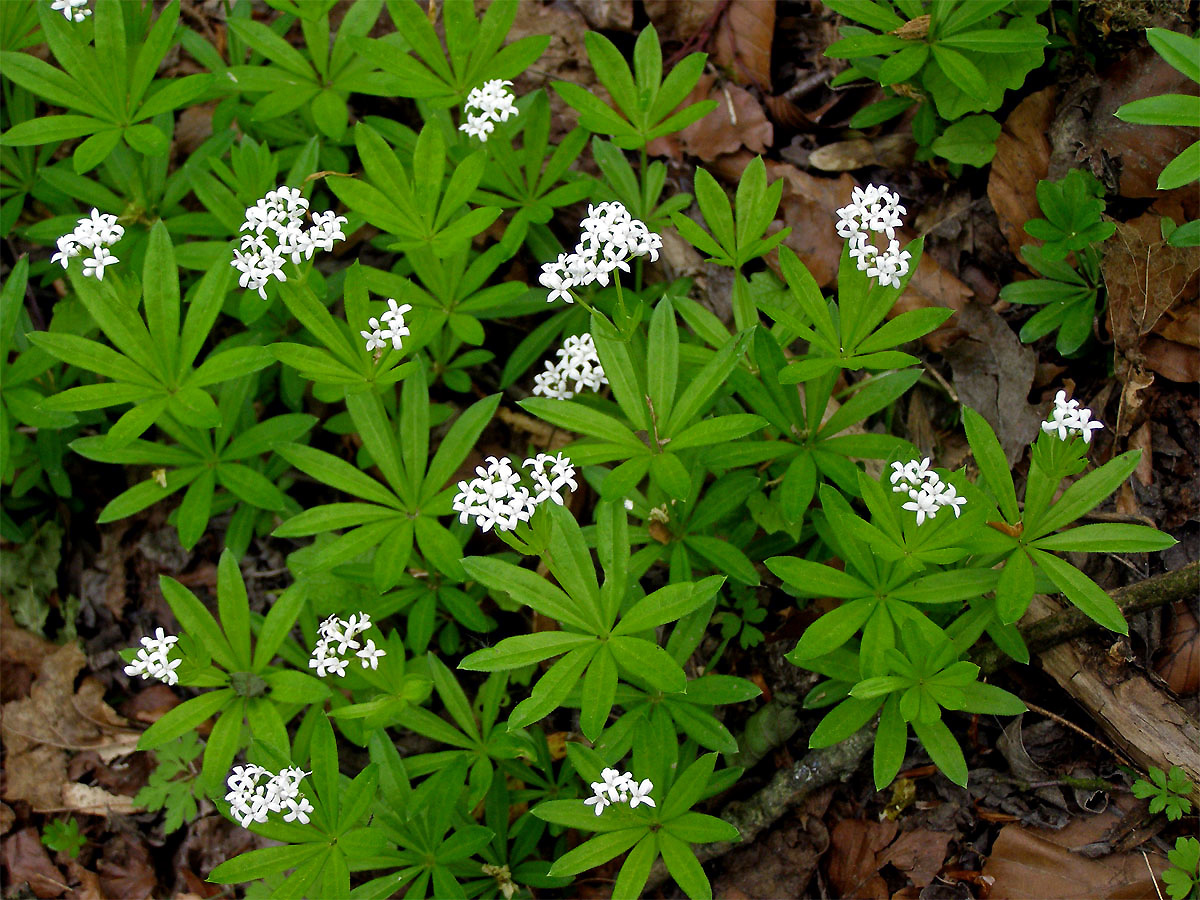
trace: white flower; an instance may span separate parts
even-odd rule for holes
[[[369,319],[369,325],[370,331],[365,330],[360,331],[360,335],[366,339],[366,350],[369,352],[386,347],[387,340],[391,335],[390,330],[386,334],[381,330],[379,320],[373,317]]]
[[[908,273],[911,256],[907,251],[901,251],[895,237],[895,229],[902,225],[902,216],[907,211],[900,203],[900,197],[883,186],[869,185],[865,188],[854,187],[850,204],[837,210],[838,220],[835,227],[838,235],[849,241],[850,255],[856,262],[857,268],[884,286],[898,287],[900,280]],[[884,234],[890,243],[886,251],[880,252],[870,241],[870,234]]]
[[[1059,390],[1054,401],[1055,406],[1049,419],[1042,423],[1042,430],[1049,434],[1057,432],[1059,439],[1065,441],[1072,436],[1081,436],[1085,443],[1090,443],[1091,432],[1105,427],[1101,422],[1091,419],[1092,411],[1088,408],[1081,408],[1077,400],[1068,399],[1065,390]]]
[[[654,786],[648,778],[639,783],[629,771],[623,773],[616,769],[606,768],[601,773],[602,781],[590,783],[594,793],[592,797],[585,800],[585,805],[594,806],[595,815],[600,816],[604,809],[615,803],[628,803],[631,809],[643,804],[656,808],[656,802],[648,795]]]
[[[358,612],[345,621],[336,615],[331,615],[318,626],[318,639],[309,660],[309,667],[313,669],[318,677],[326,677],[332,673],[344,678],[350,659],[344,657],[350,651],[358,651],[355,655],[362,660],[363,668],[377,669],[379,658],[387,655],[385,651],[376,647],[373,639],[368,639],[364,648],[355,638],[370,628],[372,623],[369,613]]]
[[[166,634],[160,626],[153,637],[145,636],[141,638],[141,644],[134,661],[123,669],[128,676],[139,676],[143,679],[155,678],[169,685],[177,684],[179,679],[176,670],[182,663],[182,658],[170,659],[171,648],[179,641],[176,636]]]
[[[594,809],[595,815],[600,816],[608,805],[610,805],[610,801],[606,793],[602,790],[597,790],[593,797],[584,800],[585,805],[594,805]],[[595,782],[592,787],[595,788]]]
[[[645,779],[638,784],[631,784],[629,788],[629,804],[631,808],[635,808],[640,804],[644,804],[652,807],[656,807],[655,801],[649,796],[649,792],[653,789],[653,784],[649,779]]]
[[[239,286],[257,292],[265,301],[265,289],[271,278],[287,281],[282,265],[289,256],[293,264],[299,264],[302,258],[310,260],[317,249],[331,251],[336,240],[346,240],[341,227],[347,220],[331,211],[313,213],[311,227],[305,228],[303,221],[309,210],[309,204],[298,189],[280,185],[245,210],[245,219],[239,231],[250,232],[241,237],[241,251],[235,250],[231,265],[242,273],[239,279]]]
[[[93,255],[83,262],[83,275],[102,280],[105,267],[120,261],[107,249],[124,236],[124,229],[119,223],[116,215],[101,213],[94,207],[88,216],[79,219],[73,232],[57,239],[58,252],[52,256],[51,262],[60,264],[67,270],[71,258],[79,256],[84,249],[90,250]]]
[[[226,785],[230,788],[224,799],[231,805],[231,813],[245,828],[252,822],[266,823],[270,813],[286,813],[283,818],[285,822],[298,821],[306,825],[314,808],[304,795],[299,792],[299,781],[309,773],[297,768],[285,769],[276,775],[258,765],[234,766]],[[258,783],[265,775],[269,778],[265,786]]]
[[[512,531],[519,523],[529,521],[538,505],[549,498],[562,505],[561,491],[566,487],[576,489],[575,471],[570,461],[560,453],[556,458],[544,453],[524,461],[521,466],[531,469],[530,476],[536,495],[520,483],[521,473],[513,468],[511,459],[488,457],[486,467],[476,467],[476,478],[469,481],[460,481],[452,506],[463,524],[474,518],[477,526],[486,533],[494,527],[501,531]]]
[[[586,388],[596,391],[609,383],[599,359],[590,333],[566,338],[562,346],[556,353],[559,358],[557,363],[545,362],[545,371],[535,375],[535,384],[532,393],[556,399],[569,399]]]
[[[55,0],[51,4],[50,8],[54,11],[61,11],[64,17],[69,21],[80,22],[84,20],[87,16],[91,15],[92,11],[88,6],[88,0]]]
[[[505,88],[513,82],[499,79],[486,81],[481,88],[473,88],[469,93],[463,111],[467,120],[459,126],[460,130],[485,142],[497,123],[507,121],[510,117],[520,114],[514,103],[515,96]]]
[[[907,494],[909,501],[903,504],[901,508],[915,513],[917,526],[922,525],[926,518],[935,518],[938,510],[948,506],[952,508],[957,519],[961,515],[961,507],[967,502],[966,498],[958,496],[956,489],[952,484],[942,481],[938,473],[930,469],[930,459],[925,457],[922,461],[913,460],[907,463],[892,462],[890,478],[893,492]]]
[[[614,270],[629,271],[629,259],[647,255],[655,262],[662,244],[660,236],[649,231],[643,222],[632,218],[623,204],[613,201],[589,206],[588,214],[580,223],[580,240],[572,254],[561,254],[556,262],[543,264],[539,282],[549,290],[548,302],[561,299],[572,303],[570,289],[595,282],[606,287]]]
[[[364,647],[355,654],[362,660],[362,667],[374,670],[378,669],[378,659],[386,655],[386,651],[376,648],[373,639],[368,639]]]

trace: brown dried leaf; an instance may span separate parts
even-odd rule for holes
[[[628,30],[633,27],[633,0],[576,0],[575,4],[593,30],[603,29]]]
[[[686,43],[697,37],[706,26],[711,28],[714,15],[720,10],[723,0],[644,0],[644,9],[663,41],[671,39]]]
[[[685,106],[703,99],[711,99],[718,102],[718,107],[702,119],[690,125],[679,133],[680,142],[686,152],[708,162],[722,155],[734,153],[744,146],[754,153],[763,153],[773,142],[773,127],[757,100],[745,90],[733,84],[715,84],[713,76],[702,77],[688,99],[684,101]]]
[[[37,898],[54,898],[62,896],[68,888],[60,871],[53,865],[36,829],[30,826],[5,838],[3,842],[3,859],[8,872],[6,895],[22,896],[13,889],[26,883]]]
[[[139,900],[155,896],[158,883],[147,847],[135,836],[123,834],[115,836],[104,845],[99,866],[101,883],[105,896]]]
[[[73,782],[68,782],[62,786],[62,807],[80,813],[104,816],[115,814],[127,815],[144,810],[142,806],[135,804],[130,796],[114,794],[99,787]]]
[[[1118,194],[1124,197],[1153,197],[1158,195],[1157,181],[1160,172],[1178,154],[1195,141],[1194,129],[1176,126],[1149,126],[1123,122],[1114,115],[1119,106],[1134,100],[1170,93],[1196,95],[1196,84],[1171,66],[1149,47],[1143,45],[1127,55],[1100,76],[1099,92],[1088,121],[1089,129],[1083,148],[1095,160],[1105,158],[1113,161],[1119,173]],[[1182,189],[1185,194],[1195,199],[1194,186]]]
[[[972,302],[959,311],[958,322],[967,337],[942,351],[952,368],[954,385],[962,403],[978,411],[993,427],[1009,463],[1015,464],[1038,432],[1042,416],[1026,400],[1032,385],[1036,364],[1036,354],[1032,348],[1022,345],[1007,323],[991,308]]]
[[[754,85],[766,93],[771,93],[771,48],[775,27],[775,0],[731,0],[720,20],[714,42],[715,62],[726,69],[741,84]]]
[[[949,833],[917,828],[904,833],[879,856],[878,866],[889,863],[912,879],[915,885],[922,888],[928,886],[941,870],[946,859],[948,847],[953,835]]]
[[[984,876],[994,878],[990,896],[1010,900],[1113,900],[1117,898],[1154,898],[1156,894],[1147,865],[1158,875],[1167,867],[1160,856],[1132,852],[1091,859],[1072,851],[1094,842],[1103,840],[1120,817],[1111,810],[1101,814],[1077,819],[1059,831],[1011,824],[1001,829],[983,870]]]
[[[1200,248],[1174,248],[1162,241],[1158,215],[1147,213],[1127,223],[1117,223],[1117,232],[1106,242],[1102,268],[1109,296],[1107,320],[1118,357],[1118,378],[1132,370],[1119,364],[1123,357],[1134,370],[1146,365],[1171,380],[1186,382],[1200,380],[1200,355],[1195,337],[1188,345],[1164,338],[1148,337],[1165,315],[1172,313],[1163,330],[1189,337],[1177,324],[1196,320],[1197,277],[1200,273]]]
[[[879,853],[888,846],[896,835],[899,826],[893,821],[881,822],[845,819],[838,822],[833,830],[831,852],[829,859],[829,877],[839,896],[845,897],[886,899],[891,896],[886,883],[877,873],[882,864],[878,861]]]
[[[1056,88],[1052,86],[1026,97],[1006,119],[996,145],[996,152],[989,174],[987,194],[997,214],[1002,232],[1013,254],[1018,255],[1022,243],[1038,243],[1024,232],[1023,225],[1031,219],[1043,217],[1035,193],[1038,181],[1047,177],[1051,152],[1047,134],[1054,117]]]
[[[842,172],[853,170],[877,164],[878,160],[875,148],[871,141],[860,138],[825,145],[811,152],[808,157],[809,166],[823,171]]]
[[[825,288],[835,281],[843,243],[835,229],[836,216],[834,211],[848,203],[857,181],[847,173],[836,179],[817,178],[787,163],[768,163],[768,173],[771,179],[784,178],[784,183],[781,204],[785,224],[793,230],[783,243],[795,252],[811,273],[818,284]]]

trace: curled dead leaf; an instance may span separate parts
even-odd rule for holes
[[[828,144],[809,153],[808,161],[810,166],[823,171],[843,172],[878,164],[878,160],[874,145],[866,139],[859,138]]]
[[[112,793],[99,787],[73,782],[62,785],[62,807],[80,813],[105,816],[116,814],[127,815],[141,811],[145,808],[136,804],[131,797]]]

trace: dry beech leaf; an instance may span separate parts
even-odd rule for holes
[[[732,83],[716,84],[713,76],[707,75],[702,77],[688,99],[683,102],[685,106],[707,98],[718,102],[717,108],[680,132],[679,139],[684,151],[708,163],[719,156],[734,153],[744,146],[754,153],[762,153],[773,144],[773,126],[766,116],[761,105],[750,93]]]
[[[1054,117],[1056,88],[1052,86],[1023,99],[1005,121],[996,143],[996,153],[990,169],[987,190],[988,197],[998,216],[1001,231],[1014,255],[1018,255],[1022,244],[1037,242],[1023,231],[1023,225],[1031,219],[1043,217],[1035,193],[1038,180],[1047,178],[1051,149],[1047,134]]]
[[[575,0],[574,4],[594,30],[608,29],[626,31],[633,27],[633,0]]]
[[[878,856],[895,838],[898,828],[894,821],[881,822],[846,819],[838,822],[833,829],[831,851],[829,858],[829,878],[840,897],[887,899],[891,895],[886,883],[877,873],[882,864],[878,862]]]
[[[657,30],[662,41],[673,39],[686,44],[698,36],[708,25],[711,29],[713,17],[720,11],[723,0],[644,0],[644,7],[646,14]]]
[[[1010,824],[1001,829],[983,870],[984,875],[995,879],[990,896],[1010,900],[1109,900],[1157,897],[1146,859],[1157,877],[1166,867],[1166,860],[1156,854],[1145,856],[1140,852],[1117,853],[1094,860],[1072,851],[1104,838],[1121,817],[1112,810],[1101,814],[1075,819],[1060,831]]]
[[[809,165],[819,170],[833,172],[844,172],[877,164],[878,160],[875,148],[871,141],[861,138],[837,142],[820,147],[810,153],[808,159]]]
[[[775,0],[731,0],[720,19],[714,41],[714,54],[717,65],[724,68],[741,84],[754,85],[766,93],[771,93],[771,48],[775,27]]]
[[[1200,272],[1200,248],[1174,248],[1162,241],[1158,214],[1148,213],[1126,223],[1117,223],[1117,231],[1104,245],[1102,268],[1109,297],[1107,320],[1118,357],[1117,373],[1123,384],[1128,384],[1131,372],[1145,366],[1174,381],[1189,382],[1200,380],[1200,351],[1195,340],[1183,343],[1152,335],[1161,319],[1169,313],[1173,313],[1165,325],[1195,320],[1197,277]]]
[[[36,828],[30,826],[5,838],[3,842],[3,856],[8,875],[6,881],[5,896],[30,896],[14,890],[18,886],[27,883],[34,896],[41,898],[60,898],[68,888],[61,873],[53,864]]]
[[[127,815],[141,811],[145,808],[135,804],[132,797],[112,793],[99,787],[73,782],[62,785],[62,806],[73,811],[86,814],[105,816],[116,814]]]

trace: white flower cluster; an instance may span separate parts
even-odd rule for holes
[[[617,802],[628,803],[631,808],[636,808],[640,803],[656,808],[656,802],[648,795],[654,786],[648,778],[638,783],[630,772],[622,773],[615,769],[608,768],[602,771],[601,776],[604,781],[590,783],[595,795],[585,800],[585,805],[593,806],[596,815],[600,816],[606,807]]]
[[[564,400],[572,398],[586,388],[595,391],[609,383],[598,357],[591,333],[585,333],[578,336],[570,336],[565,339],[561,348],[555,352],[559,358],[558,363],[545,362],[545,371],[536,374],[533,394]]]
[[[73,232],[57,239],[58,252],[51,257],[51,263],[60,263],[65,270],[70,259],[80,255],[82,249],[89,249],[93,255],[83,262],[83,275],[102,280],[105,267],[120,261],[108,248],[124,236],[124,227],[118,224],[117,216],[110,214],[102,214],[94,207],[89,216],[80,218]]]
[[[142,679],[155,678],[169,685],[177,684],[179,679],[176,670],[182,662],[182,658],[170,659],[171,647],[178,642],[177,636],[167,635],[160,626],[153,637],[146,636],[141,638],[142,647],[138,649],[135,660],[124,668],[125,674],[129,676],[141,676]]]
[[[286,768],[277,775],[260,766],[251,764],[243,766],[235,766],[227,780],[229,790],[224,799],[230,803],[232,813],[244,828],[252,822],[267,823],[269,812],[284,813],[283,819],[286,823],[298,820],[301,824],[309,824],[309,814],[315,809],[299,789],[300,780],[310,774],[299,768]],[[258,783],[263,776],[268,776],[265,786]]]
[[[572,304],[571,288],[597,282],[603,286],[608,286],[610,273],[617,269],[629,272],[628,259],[649,254],[652,263],[657,260],[662,243],[661,235],[650,232],[643,222],[632,217],[622,203],[614,201],[589,206],[588,214],[580,223],[580,240],[572,254],[560,254],[555,262],[543,264],[539,283],[549,290],[548,303],[560,299]]]
[[[91,15],[92,11],[88,6],[88,0],[54,0],[51,5],[51,10],[62,12],[63,16],[69,21],[82,22],[86,17]]]
[[[838,210],[837,234],[850,241],[850,255],[855,259],[859,271],[866,271],[868,277],[876,278],[882,286],[899,287],[899,280],[908,273],[911,253],[901,250],[895,236],[895,229],[903,224],[901,217],[907,211],[900,203],[900,194],[891,192],[884,186],[869,185],[865,188],[854,187],[850,204]],[[887,249],[881,252],[871,242],[871,235],[867,233],[885,234],[889,242]]]
[[[343,678],[350,660],[344,655],[353,650],[364,668],[377,669],[379,659],[387,654],[385,650],[376,647],[373,639],[367,639],[364,645],[355,638],[371,627],[370,615],[364,612],[350,616],[350,620],[343,620],[335,615],[329,616],[318,628],[319,638],[309,661],[309,667],[316,670],[318,677],[325,677],[332,672]]]
[[[933,519],[940,508],[948,506],[952,508],[957,519],[961,515],[961,508],[966,502],[966,498],[958,496],[954,485],[942,481],[936,472],[929,469],[930,459],[926,458],[918,463],[915,459],[906,464],[892,462],[891,482],[893,493],[906,493],[910,500],[901,507],[916,513],[916,522],[919,527],[926,518]]]
[[[520,484],[521,474],[508,458],[488,457],[487,465],[476,467],[476,478],[458,483],[459,492],[453,500],[453,510],[460,513],[460,523],[465,524],[473,516],[482,531],[487,532],[494,526],[500,531],[512,531],[519,523],[529,521],[538,506],[547,500],[563,505],[562,489],[569,487],[573,492],[577,487],[574,468],[569,458],[560,453],[556,456],[543,453],[523,461],[522,467],[530,469],[528,476],[534,485],[532,490]]]
[[[302,258],[311,259],[317,249],[332,251],[334,242],[347,239],[340,227],[348,221],[331,210],[312,214],[312,226],[306,228],[303,223],[310,204],[297,189],[280,186],[246,209],[245,221],[239,230],[248,233],[241,236],[241,250],[235,250],[231,265],[240,271],[239,285],[258,292],[261,298],[266,299],[265,287],[272,277],[286,282],[282,268],[288,256],[297,265]],[[273,236],[275,246],[267,239]]]
[[[1057,392],[1054,402],[1055,407],[1049,418],[1041,426],[1043,431],[1049,434],[1057,433],[1060,440],[1065,441],[1071,436],[1081,436],[1085,443],[1090,443],[1091,432],[1105,427],[1099,420],[1091,420],[1092,411],[1088,408],[1080,408],[1078,400],[1068,400],[1065,391],[1061,390]]]
[[[380,318],[371,317],[368,321],[369,330],[360,331],[361,336],[366,340],[366,350],[370,352],[384,347],[389,339],[394,349],[401,350],[403,345],[402,339],[411,333],[403,316],[413,308],[410,304],[398,304],[390,297],[387,302],[390,308]]]
[[[514,103],[515,96],[505,88],[513,83],[506,80],[494,79],[485,82],[482,88],[472,88],[463,109],[468,120],[459,126],[460,130],[485,142],[497,122],[505,122],[512,116],[520,115]],[[473,108],[479,112],[472,113]]]

